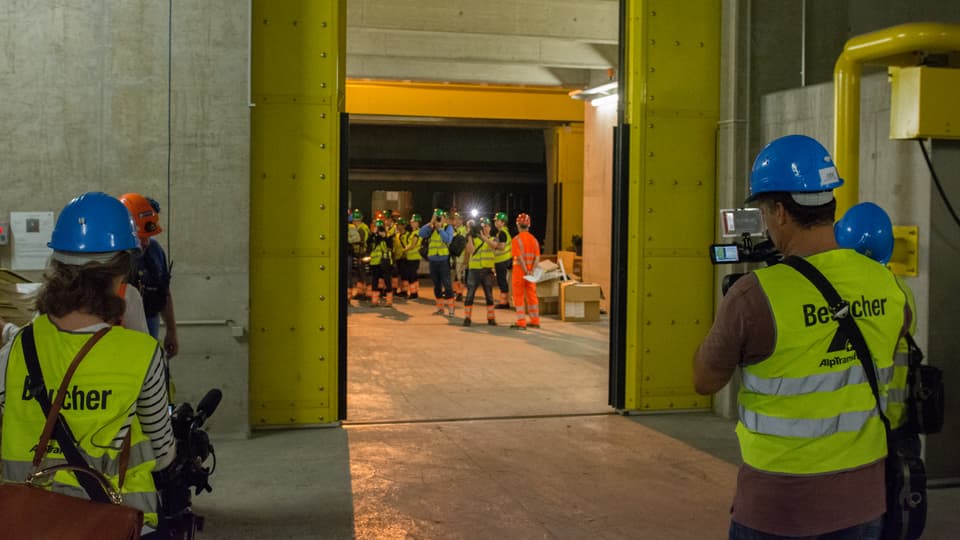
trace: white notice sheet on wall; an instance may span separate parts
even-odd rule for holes
[[[54,227],[54,212],[11,212],[12,250],[12,270],[41,270],[45,268],[47,261],[52,251],[47,245]]]

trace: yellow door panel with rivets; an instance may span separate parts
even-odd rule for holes
[[[713,322],[714,278],[706,247],[713,241],[716,210],[716,137],[719,114],[719,87],[721,3],[714,0],[628,0],[626,11],[625,62],[624,123],[629,125],[628,224],[624,242],[627,251],[626,316],[624,321],[625,353],[624,409],[644,411],[709,408],[711,399],[695,394],[692,382],[692,356]]]
[[[329,424],[343,418],[339,405],[339,328],[341,319],[339,298],[340,186],[340,126],[343,108],[344,6],[343,0],[257,0],[253,1],[250,195],[250,402],[251,426],[260,427]]]

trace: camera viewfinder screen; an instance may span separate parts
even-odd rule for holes
[[[739,259],[737,246],[733,244],[728,245],[713,245],[713,258],[716,263],[732,262],[737,262]]]

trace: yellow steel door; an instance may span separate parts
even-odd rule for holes
[[[344,413],[340,404],[340,332],[342,309],[339,300],[340,245],[342,225],[340,217],[340,113],[344,110],[345,6],[343,0],[253,0],[251,77],[252,81],[250,192],[250,388],[251,426],[256,427],[336,423]]]
[[[714,304],[714,276],[706,249],[713,240],[715,215],[716,139],[719,105],[721,3],[714,0],[625,0],[621,35],[622,63],[619,138],[621,142],[616,195],[621,203],[615,211],[614,269],[625,268],[613,289],[611,356],[611,404],[620,409],[642,411],[707,408],[711,399],[695,394],[692,384],[692,356],[711,325]]]

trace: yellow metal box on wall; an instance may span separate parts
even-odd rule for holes
[[[890,138],[895,139],[916,139],[921,138],[960,139],[960,100],[955,98],[960,92],[960,69],[926,67],[926,66],[903,68],[892,68],[891,125]]]

